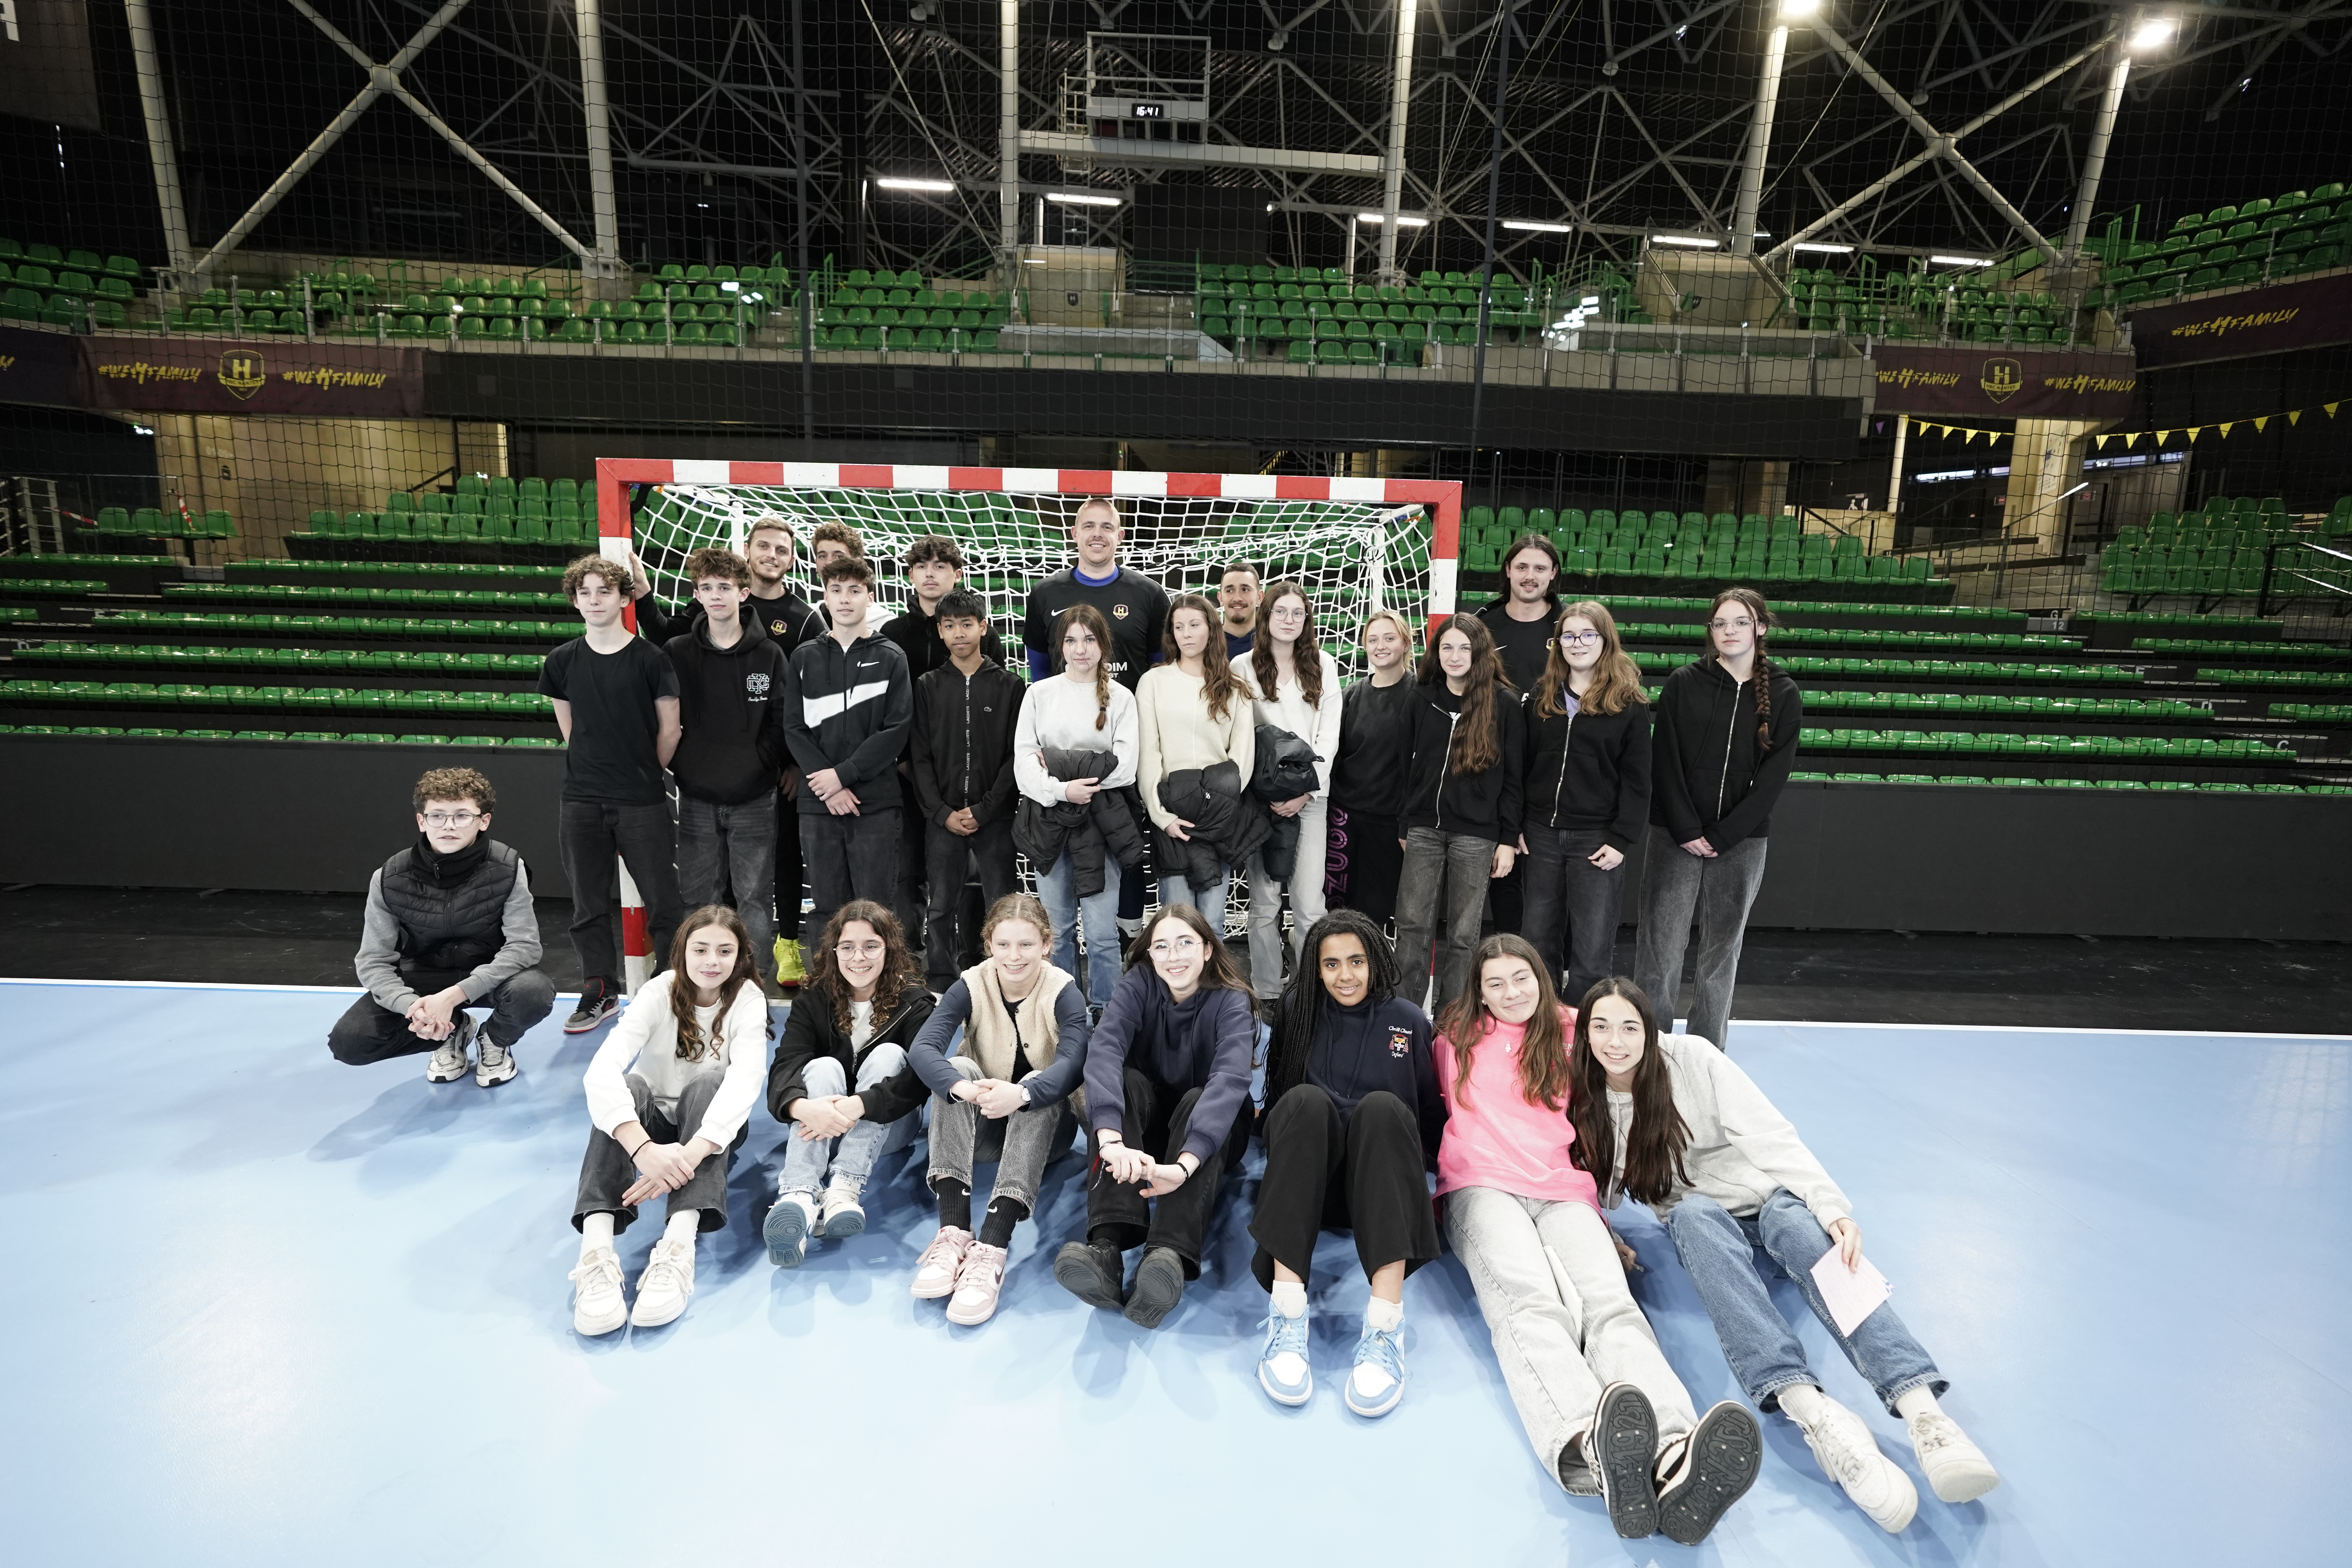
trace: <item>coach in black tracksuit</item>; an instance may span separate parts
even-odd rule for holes
[[[872,569],[855,556],[835,559],[824,567],[825,607],[834,626],[831,633],[795,650],[791,660],[797,700],[788,717],[786,739],[803,773],[796,791],[803,856],[813,897],[812,922],[820,934],[840,906],[856,898],[892,906],[898,890],[901,795],[896,767],[912,721],[912,691],[904,651],[882,635],[865,631],[871,598]]]

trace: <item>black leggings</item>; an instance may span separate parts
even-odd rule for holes
[[[1368,1279],[1382,1267],[1402,1260],[1409,1273],[1440,1254],[1434,1208],[1427,1187],[1420,1131],[1413,1113],[1395,1096],[1382,1089],[1364,1096],[1352,1113],[1343,1113],[1327,1090],[1310,1082],[1288,1089],[1267,1113],[1265,1123],[1266,1163],[1250,1230],[1258,1244],[1252,1268],[1262,1287],[1271,1290],[1277,1260],[1307,1280],[1320,1230],[1352,1228],[1360,1261]]]

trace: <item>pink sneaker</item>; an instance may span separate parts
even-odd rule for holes
[[[956,1277],[954,1296],[946,1312],[948,1321],[971,1327],[988,1321],[997,1308],[1006,1266],[1007,1248],[973,1242],[967,1252]]]
[[[950,1296],[956,1289],[959,1274],[969,1250],[974,1246],[972,1234],[960,1227],[942,1227],[919,1259],[917,1271],[909,1289],[914,1299],[929,1300]]]

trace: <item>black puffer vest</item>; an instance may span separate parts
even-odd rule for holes
[[[521,862],[512,847],[491,840],[482,864],[462,880],[445,885],[436,880],[413,847],[395,854],[383,867],[380,888],[386,909],[400,927],[398,945],[403,971],[467,972],[494,957],[504,943],[502,911]]]

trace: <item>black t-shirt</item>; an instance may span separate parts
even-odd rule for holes
[[[1376,687],[1368,676],[1347,688],[1343,695],[1340,737],[1331,773],[1330,802],[1343,811],[1392,818],[1400,814],[1412,742],[1413,710],[1420,690],[1409,671],[1405,677],[1388,688]]]
[[[676,671],[665,653],[643,637],[634,637],[620,652],[597,654],[582,637],[564,643],[546,657],[538,689],[541,694],[571,704],[572,723],[563,794],[564,799],[643,805],[662,802],[667,796],[664,770],[658,759],[659,718],[655,704],[658,698],[677,699],[680,689]]]
[[[1498,607],[1492,613],[1482,616],[1496,644],[1498,655],[1510,681],[1523,695],[1533,692],[1545,667],[1553,637],[1554,616],[1549,613],[1534,621],[1518,621],[1505,609]]]
[[[1092,605],[1103,614],[1111,634],[1110,669],[1113,676],[1132,691],[1160,652],[1171,601],[1158,584],[1132,571],[1121,569],[1111,582],[1098,584],[1080,581],[1073,568],[1043,580],[1030,595],[1024,623],[1024,643],[1033,656],[1042,656],[1048,675],[1060,669],[1060,649],[1053,645],[1055,622],[1063,612],[1079,604]],[[1037,657],[1032,657],[1032,679],[1038,678]]]

